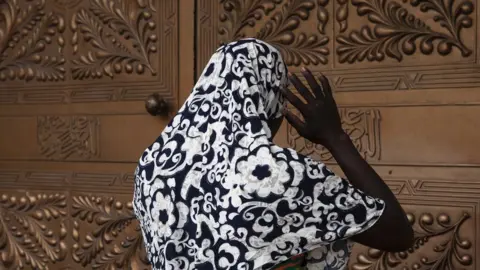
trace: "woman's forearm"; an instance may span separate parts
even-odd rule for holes
[[[343,134],[337,137],[336,141],[331,143],[332,146],[328,148],[352,185],[369,195],[387,201],[392,201],[400,207],[394,195],[382,179],[366,161],[362,157],[347,134]]]
[[[342,134],[333,142],[328,145],[332,146],[328,148],[352,185],[373,197],[381,199],[385,202],[385,209],[377,225],[377,230],[385,230],[392,233],[404,235],[406,241],[404,245],[408,246],[411,242],[413,235],[412,229],[401,206],[392,192],[386,184],[370,165],[362,157],[347,134]],[[387,237],[382,240],[388,240],[388,235]],[[393,249],[403,249],[403,247]],[[366,237],[370,237],[367,233]],[[372,235],[376,234],[373,231]]]

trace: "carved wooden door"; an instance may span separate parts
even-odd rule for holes
[[[467,0],[224,0],[197,0],[196,39],[197,47],[196,68],[201,71],[218,44],[244,37],[256,37],[274,44],[280,48],[292,72],[296,73],[303,64],[315,72],[323,72],[330,80],[340,107],[344,126],[363,155],[387,181],[402,203],[416,231],[415,247],[405,252],[394,254],[384,253],[357,245],[351,258],[350,269],[480,269],[480,152],[478,148],[480,121],[480,71],[478,49],[478,10],[476,1]],[[325,161],[337,169],[330,155],[324,148],[304,140],[286,123],[276,139],[279,144],[291,147]]]
[[[296,73],[303,64],[317,72],[323,72],[331,79],[341,111],[344,125],[363,155],[388,182],[403,204],[417,231],[416,245],[404,253],[387,254],[356,245],[350,266],[354,269],[480,269],[480,228],[478,224],[480,200],[480,152],[476,148],[477,130],[480,125],[480,76],[477,36],[477,2],[466,0],[198,0],[2,0],[0,4],[0,201],[0,269],[47,269],[144,269],[144,251],[131,208],[133,172],[139,152],[158,135],[168,118],[154,118],[146,114],[143,101],[149,94],[156,93],[167,101],[173,113],[189,92],[194,79],[220,42],[226,42],[245,36],[256,36],[280,47],[291,70]],[[336,168],[328,151],[300,138],[288,125],[284,124],[276,142],[322,159]],[[193,65],[194,40],[196,45],[195,69]]]
[[[84,269],[145,269],[142,239],[132,212],[133,176],[136,162],[144,148],[154,140],[164,127],[168,117],[152,117],[145,112],[144,99],[155,92],[171,106],[171,112],[176,111],[179,102],[191,89],[193,82],[193,0],[0,0],[0,254],[0,269]],[[180,3],[185,14],[179,14]],[[183,22],[182,33],[178,26]]]

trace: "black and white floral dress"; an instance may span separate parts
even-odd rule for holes
[[[268,269],[298,254],[308,253],[306,269],[345,269],[351,248],[348,238],[369,228],[378,220],[384,208],[383,201],[368,196],[331,172],[324,164],[302,155],[291,149],[279,147],[273,143],[267,119],[278,118],[283,101],[278,89],[287,85],[287,69],[279,52],[272,46],[256,39],[244,39],[220,47],[213,55],[185,103],[157,139],[141,156],[136,172],[134,209],[141,226],[149,259],[154,269]]]

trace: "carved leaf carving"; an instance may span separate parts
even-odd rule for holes
[[[140,0],[115,2],[107,0],[91,0],[91,8],[87,9],[81,9],[72,17],[71,28],[73,32],[72,41],[74,55],[79,54],[80,38],[83,37],[83,42],[90,45],[94,50],[88,50],[77,59],[73,60],[72,74],[74,79],[99,78],[106,76],[113,78],[114,74],[124,72],[142,74],[147,68],[153,76],[157,74],[151,63],[151,56],[157,52],[157,36],[154,32],[156,24],[152,18],[153,3]]]
[[[220,22],[228,22],[229,27],[219,27],[218,33],[223,37],[222,42],[237,40],[245,37],[245,34],[242,32],[246,26],[254,27],[256,22],[262,19],[264,15],[268,15],[271,11],[275,9],[276,5],[281,3],[283,0],[222,0],[219,2],[223,5],[224,12],[220,14]]]
[[[348,6],[348,0],[336,0],[338,5],[337,7],[336,14],[336,19],[339,25],[339,31],[340,33],[344,33],[347,29],[348,25],[347,20],[349,12]]]
[[[394,253],[392,252],[385,252],[374,249],[368,249],[367,253],[358,254],[357,262],[352,265],[352,269],[357,270],[376,270],[391,269],[399,265],[403,262],[413,253],[424,246],[430,240],[440,236],[448,235],[448,239],[434,247],[434,251],[438,256],[432,259],[423,256],[420,261],[412,263],[412,269],[447,270],[460,269],[456,266],[467,266],[471,265],[473,261],[471,256],[465,252],[470,249],[473,244],[469,241],[460,237],[459,232],[464,222],[470,218],[469,214],[465,213],[454,223],[451,222],[451,218],[446,214],[439,214],[435,219],[431,213],[423,213],[419,218],[418,223],[420,230],[415,232],[415,238],[413,247],[406,251]],[[413,213],[408,213],[407,216],[412,224],[416,223]]]
[[[54,13],[46,13],[44,9],[45,5],[45,1],[33,1],[30,3],[25,3],[26,8],[20,8],[18,1],[14,0],[0,1],[0,81],[19,79],[25,81],[29,81],[36,78],[39,81],[56,81],[63,80],[65,71],[63,65],[65,61],[62,53],[62,49],[64,45],[64,40],[60,34],[64,31],[64,18]],[[46,47],[53,43],[56,37],[60,56],[46,55],[45,52]]]
[[[132,210],[132,203],[125,204],[113,198],[90,197],[84,196],[73,197],[73,211],[72,216],[78,220],[74,220],[73,233],[73,237],[76,242],[73,247],[73,260],[79,263],[83,266],[91,265],[93,269],[114,269],[127,267],[135,260],[139,260],[144,264],[148,264],[143,245],[143,239],[139,227]],[[80,239],[80,225],[79,221],[83,221],[95,225],[95,229],[85,234],[84,240]]]
[[[319,32],[320,33],[324,35],[326,34],[325,29],[327,23],[329,18],[329,15],[327,10],[326,8],[327,4],[328,6],[329,0],[317,0],[317,16],[318,24],[317,29]]]
[[[446,33],[434,31],[422,21],[408,11],[400,4],[394,1],[384,0],[352,0],[352,4],[357,7],[357,11],[360,16],[367,16],[368,20],[374,24],[373,28],[369,26],[362,26],[360,30],[354,30],[347,36],[340,36],[336,38],[340,45],[337,50],[340,62],[352,63],[365,60],[372,61],[382,61],[387,56],[399,61],[403,60],[403,54],[410,55],[416,52],[418,46],[422,54],[431,54],[435,48],[440,55],[448,55],[454,47],[458,48],[464,57],[468,56],[473,52],[463,44],[460,36],[461,30],[472,26],[472,20],[469,16],[473,11],[473,4],[468,1],[463,1],[453,10],[453,0],[414,0],[410,2],[414,6],[419,6],[422,12],[430,11],[436,13],[433,19],[440,24],[442,28],[446,29]]]
[[[308,19],[311,11],[315,8],[315,4],[313,0],[289,0],[282,8],[282,10],[275,13],[272,17],[259,32],[257,35],[258,38],[276,46],[281,52],[287,65],[293,65],[298,66],[301,64],[326,64],[328,61],[327,57],[329,50],[326,46],[330,40],[325,36],[319,36],[315,34],[310,35],[297,31],[301,21]],[[328,20],[328,15],[324,13],[320,13],[320,19],[324,20]],[[322,22],[320,22],[320,30],[323,30]]]
[[[47,263],[60,261],[65,259],[67,251],[65,240],[67,233],[65,225],[61,221],[59,234],[57,234],[49,228],[47,223],[52,220],[56,220],[66,216],[66,199],[64,195],[56,194],[41,194],[33,195],[27,192],[26,195],[19,197],[3,194],[0,198],[0,245],[2,248],[1,255],[3,266],[7,268],[15,265],[20,268],[27,266],[37,269],[48,269]]]
[[[313,64],[318,65],[319,63],[326,64],[328,60],[329,49],[325,46],[329,43],[329,38],[325,34],[325,28],[329,18],[328,12],[326,8],[329,0],[287,0],[285,4],[276,10],[276,6],[282,3],[282,0],[248,0],[244,1],[236,0],[222,0],[223,12],[220,16],[220,21],[222,24],[219,28],[219,34],[222,36],[221,43],[225,43],[246,37],[245,30],[246,27],[253,28],[257,22],[274,10],[276,11],[256,34],[252,35],[269,43],[277,47],[282,54],[287,65],[293,65],[298,66],[302,64],[308,65]],[[316,14],[318,19],[317,30],[322,35],[314,34],[309,34],[298,31],[301,21],[307,20],[315,8],[315,3],[317,3],[317,10]]]

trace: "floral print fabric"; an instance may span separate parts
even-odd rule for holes
[[[287,69],[279,52],[272,46],[256,39],[244,39],[220,47],[211,58],[188,99],[154,143],[146,149],[139,161],[136,173],[134,200],[134,209],[141,226],[149,259],[154,269],[269,269],[299,254],[307,254],[306,269],[344,269],[350,252],[350,245],[346,239],[367,229],[374,224],[383,211],[384,202],[368,196],[328,170],[325,165],[290,149],[280,147],[272,143],[272,136],[266,120],[281,117],[280,110],[284,103],[278,89],[287,85]]]

